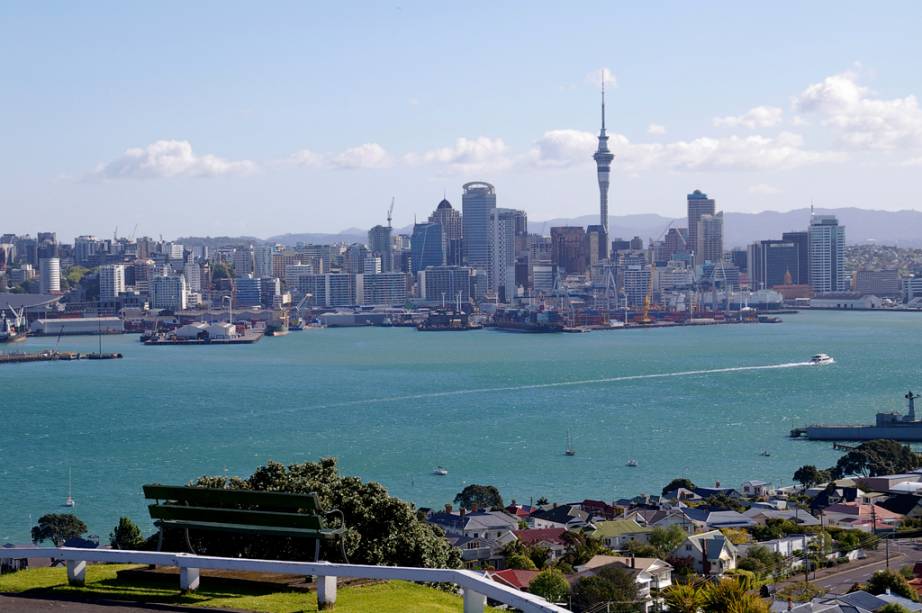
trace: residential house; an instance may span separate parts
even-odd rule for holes
[[[577,506],[567,505],[554,506],[548,509],[543,509],[532,512],[528,519],[529,526],[533,528],[560,528],[571,529],[583,527],[587,525],[590,517],[588,513]]]
[[[462,559],[467,567],[485,566],[489,565],[499,569],[504,567],[504,556],[502,552],[506,545],[516,539],[513,533],[518,527],[518,520],[504,511],[479,511],[467,513],[462,510],[456,513],[447,508],[444,512],[433,513],[428,516],[427,521],[442,528],[449,543],[461,549]]]
[[[633,574],[638,588],[638,598],[644,601],[643,611],[650,611],[654,606],[660,604],[658,594],[672,584],[671,580],[673,567],[665,561],[655,558],[621,557],[617,556],[597,555],[584,564],[574,568],[578,577],[593,576],[604,568],[613,567],[621,568]]]
[[[506,569],[499,571],[491,571],[487,572],[487,576],[491,579],[497,582],[521,591],[528,592],[531,583],[540,572],[535,570]]]
[[[733,488],[727,488],[721,487],[719,482],[713,487],[698,487],[694,488],[695,494],[702,498],[706,499],[712,496],[724,495],[736,499],[743,498],[739,491]]]
[[[673,525],[679,525],[687,534],[693,534],[696,530],[695,526],[684,513],[682,509],[659,509],[655,510],[645,509],[639,509],[625,514],[625,519],[633,519],[642,525],[652,528],[667,528]]]
[[[540,546],[549,550],[549,560],[556,560],[560,558],[566,553],[567,547],[567,543],[564,537],[567,531],[565,528],[547,528],[543,529],[531,529],[517,530],[513,532],[518,541],[530,547]]]
[[[820,525],[821,521],[805,510],[797,508],[779,510],[759,507],[753,507],[743,512],[743,515],[751,519],[757,525],[764,525],[769,520],[788,520],[800,525],[809,526]]]
[[[697,508],[681,508],[682,512],[688,520],[699,530],[706,530],[728,528],[747,528],[752,526],[755,522],[750,518],[736,511],[728,510],[711,510],[705,507],[699,507]]]
[[[915,519],[922,518],[922,497],[914,494],[898,494],[889,497],[885,500],[878,503],[878,506],[882,507],[892,512],[902,515],[907,518]]]
[[[626,549],[631,542],[648,543],[652,528],[643,526],[633,519],[619,519],[608,521],[598,521],[592,525],[596,528],[592,533],[593,538],[599,538],[610,549],[617,551]]]
[[[771,484],[765,481],[757,480],[750,480],[742,483],[741,488],[742,494],[747,497],[759,498],[771,495],[772,491]]]
[[[684,542],[672,552],[672,557],[679,559],[684,558],[689,560],[694,571],[699,574],[716,577],[736,568],[738,552],[736,547],[718,530],[709,531],[688,536]]]
[[[794,557],[794,552],[802,552],[807,551],[809,546],[815,538],[815,535],[803,535],[793,535],[767,541],[754,542],[738,545],[738,556],[745,557],[750,549],[754,547],[764,547],[775,553],[780,554],[785,560],[789,562],[788,570],[796,569],[801,567],[804,559],[800,556]]]
[[[863,530],[871,533],[875,530],[893,530],[902,522],[903,516],[876,505],[856,502],[831,504],[822,511],[826,526]]]

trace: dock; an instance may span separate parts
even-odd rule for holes
[[[124,356],[120,353],[83,353],[64,351],[55,351],[51,350],[47,351],[26,353],[4,353],[0,354],[0,364],[52,361],[96,360],[120,359]]]

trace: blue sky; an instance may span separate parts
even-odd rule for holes
[[[269,234],[365,227],[382,222],[391,196],[396,196],[395,225],[428,215],[444,192],[458,206],[463,182],[484,179],[495,183],[500,205],[527,209],[531,220],[596,213],[598,197],[591,157],[599,122],[597,74],[604,66],[614,75],[608,87],[608,123],[615,159],[610,197],[612,213],[684,214],[684,194],[701,187],[727,211],[787,210],[809,204],[894,209],[921,207],[922,112],[914,96],[922,94],[922,44],[914,31],[922,19],[922,3],[892,2],[875,7],[859,2],[721,3],[443,3],[402,1],[391,3],[283,3],[182,2],[4,3],[0,8],[0,208],[5,212],[0,231],[110,234],[117,224],[125,233],[137,223],[139,234]]]

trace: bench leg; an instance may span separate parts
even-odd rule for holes
[[[313,561],[319,561],[320,549],[320,540],[319,538],[314,540],[315,546],[314,557]]]
[[[87,563],[85,561],[69,560],[66,563],[68,582],[70,585],[79,586],[83,586],[85,583],[85,576]]]
[[[337,591],[337,577],[333,576],[316,576],[318,607],[321,610],[330,609],[335,606]]]
[[[191,554],[197,554],[191,544],[188,528],[184,531],[185,541],[187,546]]]
[[[484,613],[486,602],[486,596],[473,591],[468,588],[464,588],[463,593],[463,609],[464,613]]]
[[[200,570],[197,568],[192,568],[182,567],[180,570],[180,587],[183,592],[190,592],[198,589],[200,582]]]

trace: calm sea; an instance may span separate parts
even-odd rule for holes
[[[919,364],[922,314],[813,312],[785,316],[781,325],[746,325],[548,335],[511,334],[487,330],[462,333],[419,333],[412,329],[366,328],[311,330],[237,347],[143,347],[135,335],[104,338],[104,350],[124,352],[122,361],[0,365],[0,542],[28,542],[29,529],[40,514],[63,511],[70,469],[77,514],[104,539],[122,514],[134,518],[147,533],[152,530],[140,488],[145,482],[182,483],[204,474],[247,475],[270,458],[289,464],[336,455],[344,472],[384,483],[392,493],[423,506],[443,505],[468,482],[497,485],[507,500],[613,498],[657,491],[673,477],[687,476],[699,483],[737,485],[750,478],[790,484],[792,472],[802,464],[832,465],[837,456],[829,444],[789,440],[789,428],[813,422],[869,422],[877,410],[902,410],[905,390],[922,386]],[[31,339],[14,347],[19,350],[58,346],[62,350],[95,351],[96,338]],[[818,351],[833,355],[837,363],[827,366],[799,365]],[[577,456],[563,456],[568,430]],[[437,464],[448,468],[448,477],[431,475]]]

